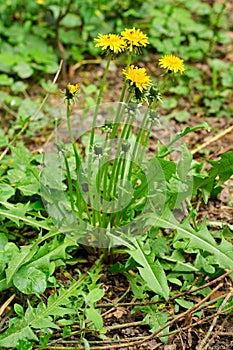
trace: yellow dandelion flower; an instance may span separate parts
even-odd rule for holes
[[[130,52],[132,52],[134,48],[138,48],[142,46],[145,47],[149,42],[146,34],[145,34],[139,29],[131,28],[133,29],[126,29],[122,32],[121,33],[122,38],[127,42],[129,49]]]
[[[41,5],[45,5],[45,1],[43,0],[36,0],[37,4]]]
[[[183,60],[176,56],[172,55],[166,55],[160,59],[159,60],[159,65],[160,67],[165,69],[167,72],[170,71],[177,73],[178,72],[183,73],[185,69],[184,67]]]
[[[80,84],[75,84],[75,85],[68,83],[66,88],[65,95],[65,99],[70,100],[71,100],[75,97],[76,93],[80,90],[79,85]]]
[[[126,72],[126,69],[123,69],[123,75],[125,75],[127,81],[128,80],[129,81],[131,86],[136,86],[142,93],[143,89],[147,89],[148,86],[152,84],[152,82],[150,78],[146,73],[146,69],[144,68],[140,68],[136,67],[133,65],[132,64]]]
[[[79,85],[77,84],[73,85],[69,83],[67,86],[68,89],[71,94],[73,95],[77,92],[79,91]]]
[[[93,39],[98,43],[94,46],[99,47],[101,47],[103,51],[107,51],[108,50],[112,51],[116,54],[123,51],[126,47],[126,43],[124,39],[120,36],[116,34],[104,34],[106,35],[99,34],[97,38]]]

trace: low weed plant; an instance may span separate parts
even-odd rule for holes
[[[160,115],[159,108],[165,94],[183,74],[186,69],[183,59],[173,54],[162,55],[158,62],[159,76],[150,76],[146,68],[136,65],[137,57],[149,43],[148,36],[141,30],[134,27],[122,30],[120,34],[99,34],[93,41],[105,56],[106,63],[99,89],[95,106],[78,109],[81,88],[78,82],[68,83],[64,92],[64,102],[66,106],[66,121],[59,124],[47,144],[44,154],[31,154],[22,143],[9,146],[10,150],[1,157],[0,180],[1,195],[0,210],[1,229],[0,242],[0,289],[3,293],[13,291],[0,310],[3,314],[11,302],[17,298],[8,320],[3,320],[0,338],[0,347],[22,349],[51,349],[58,343],[64,344],[69,337],[75,338],[75,348],[91,349],[93,344],[112,344],[113,340],[108,338],[100,302],[106,298],[103,282],[107,264],[113,261],[106,274],[122,274],[130,287],[116,301],[105,303],[105,307],[115,307],[130,292],[132,297],[141,302],[132,306],[132,313],[141,313],[141,324],[149,327],[152,336],[162,343],[167,342],[171,326],[189,313],[200,318],[204,315],[204,307],[212,307],[212,297],[220,287],[211,290],[206,278],[219,281],[222,276],[229,279],[233,269],[232,225],[224,225],[216,232],[210,232],[207,220],[197,221],[197,212],[192,205],[193,198],[200,198],[206,203],[220,193],[225,183],[233,174],[233,152],[225,152],[218,160],[208,161],[208,170],[202,172],[201,165],[194,162],[191,153],[182,141],[187,134],[208,127],[207,123],[187,128],[177,134],[170,133],[169,126]],[[112,60],[117,60],[119,56],[124,57],[125,66],[122,71],[122,87],[120,101],[104,104],[103,97]],[[215,307],[222,314],[232,311],[232,294],[218,298]],[[94,263],[84,259],[87,269],[80,268],[83,256],[94,257]],[[6,137],[1,135],[2,147],[7,145]],[[172,300],[174,308],[173,316],[170,309]],[[204,300],[196,302],[195,296]],[[164,141],[164,133],[170,137]],[[151,149],[151,141],[156,148]],[[143,339],[137,339],[139,345]]]

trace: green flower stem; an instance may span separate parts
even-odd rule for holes
[[[151,122],[149,130],[147,133],[145,141],[144,140],[143,150],[142,150],[140,158],[139,163],[141,163],[145,154],[145,148],[147,147],[148,143],[151,133],[154,123],[152,122]],[[145,138],[145,130],[144,132],[143,139]]]
[[[64,158],[66,170],[68,183],[68,190],[70,198],[70,201],[72,212],[75,212],[74,201],[75,203],[73,193],[73,188],[71,175],[68,162],[66,157],[64,154]]]
[[[105,84],[106,82],[107,75],[108,73],[111,60],[111,58],[113,57],[109,56],[107,62],[104,73],[101,83],[99,93],[97,99],[97,103],[95,109],[92,125],[92,127],[90,139],[90,149],[94,148],[93,147],[94,141],[94,134],[96,125],[96,121],[98,113],[99,107],[103,93]]]
[[[78,175],[79,168],[81,163],[77,148],[74,137],[72,132],[71,123],[70,119],[71,115],[70,109],[71,105],[71,101],[69,98],[67,101],[67,108],[66,112],[67,118],[67,123],[69,136],[74,152],[75,159],[76,165],[76,175]],[[64,155],[65,162],[68,180],[68,185],[71,202],[72,211],[73,209],[74,211],[74,203],[72,183],[71,174],[69,169],[69,165],[66,156]],[[78,210],[81,214],[81,208],[79,204],[80,202],[79,197],[80,199],[80,192],[79,188],[76,183],[76,192],[78,200],[77,199],[78,205]]]
[[[109,147],[111,150],[112,145],[118,129],[119,123],[121,119],[123,114],[122,109],[122,103],[124,100],[124,98],[127,86],[127,82],[125,78],[124,79],[123,87],[122,89],[120,99],[117,110],[116,115],[111,134],[110,135],[110,142]],[[107,190],[106,197],[110,200],[111,198],[111,194],[113,182],[115,177],[115,173],[117,165],[117,161],[114,161],[113,166],[111,177],[109,183],[109,187],[108,185]],[[126,69],[127,71],[129,67],[131,62],[132,57],[131,53],[128,57],[127,62]],[[131,95],[132,94],[128,94],[126,101],[126,103],[128,103],[130,99]],[[119,155],[119,146],[117,152]],[[107,167],[105,171],[108,171]],[[110,159],[109,161],[109,166],[110,164]]]
[[[77,201],[76,199],[76,204],[80,216],[82,215],[83,211],[85,211],[88,217],[90,219],[90,215],[88,207],[86,203],[81,194],[81,193],[78,180],[78,175],[81,163],[81,161],[75,141],[72,130],[70,118],[71,116],[70,110],[71,104],[71,100],[67,99],[67,123],[69,136],[73,149],[75,157],[76,169],[76,179],[75,183],[76,195]],[[73,191],[72,180],[68,162],[65,156],[64,154],[64,156],[65,162],[68,180],[68,184],[69,192],[71,200],[71,205],[73,211],[74,209],[74,200]]]
[[[117,131],[118,125],[119,121],[120,122],[122,115],[121,111],[122,107],[122,103],[124,100],[126,90],[127,86],[127,81],[125,77],[122,89],[119,103],[118,108],[116,114],[115,121],[111,135],[110,139],[114,140]],[[132,55],[131,53],[130,55],[128,55],[127,63],[126,67],[126,71],[127,71],[131,63]],[[130,97],[128,94],[128,100],[125,101],[126,103],[129,102]]]
[[[128,116],[120,135],[119,140],[120,140],[118,144],[116,155],[116,157],[113,163],[112,171],[107,192],[107,195],[110,199],[111,195],[111,191],[113,191],[112,195],[114,198],[115,194],[117,181],[117,177],[116,173],[118,172],[116,170],[119,166],[118,162],[119,164],[121,161],[122,160],[118,161],[119,154],[120,155],[122,143],[123,139],[126,139],[129,137],[129,132],[131,129],[130,116]],[[118,127],[118,123],[116,124],[114,124],[114,126],[116,125],[116,131]],[[123,111],[122,112],[121,110],[120,115],[122,115]],[[115,139],[113,139],[109,140],[112,141]],[[111,142],[109,143],[112,144]],[[125,137],[126,134],[126,138]]]
[[[118,204],[117,212],[116,213],[114,218],[114,222],[111,223],[115,225],[113,226],[118,226],[119,222],[121,222],[121,218],[123,213],[122,211],[123,209],[121,208],[122,200],[122,191],[119,191]],[[127,178],[127,171],[128,167],[127,166],[128,160],[124,158],[121,158],[121,174],[120,178],[122,182],[122,186],[124,186],[124,182]]]
[[[101,195],[101,181],[103,177],[103,170],[101,159],[99,159],[98,170],[96,184],[97,192],[99,189],[99,199]],[[101,208],[101,203],[99,203],[100,205],[99,210],[96,211],[97,216],[99,224],[100,227],[101,225],[101,210],[100,212]]]
[[[89,184],[91,183],[92,171],[93,159],[93,155],[92,151],[94,143],[94,137],[95,133],[96,121],[102,96],[103,94],[104,88],[106,81],[107,75],[108,73],[111,60],[112,56],[109,56],[107,62],[103,76],[101,83],[96,105],[93,119],[92,124],[89,147],[90,151],[88,157],[88,171],[90,175],[89,178]],[[91,186],[89,186],[90,199],[92,210],[92,223],[95,227],[97,216],[97,212],[92,206],[94,198],[94,194],[91,189]]]
[[[136,142],[135,142],[132,154],[132,156],[129,171],[128,176],[128,180],[130,180],[132,173],[132,171],[133,163],[136,157],[137,151],[138,153],[138,147],[141,140],[142,142],[142,138],[143,130],[145,133],[145,124],[149,123],[148,122],[148,117],[149,107],[148,107],[141,123],[138,134],[137,135]]]
[[[164,73],[160,75],[165,77],[164,78],[163,80],[159,85],[159,90],[161,93],[162,94],[167,82],[171,79],[171,75]],[[155,100],[156,102],[158,101],[156,100]]]
[[[122,149],[121,150],[123,140],[127,140],[129,138],[132,127],[132,122],[133,122],[135,118],[135,114],[132,116],[128,115],[126,122],[125,122],[119,138],[120,141],[119,141],[115,160],[113,164],[112,172],[109,184],[108,192],[111,197],[111,188],[113,192],[113,198],[114,196],[115,198],[117,181],[119,173],[116,169],[119,168],[121,162],[121,158],[118,162],[118,158],[120,154]],[[127,101],[129,101],[131,97],[131,93],[129,93],[127,97]],[[124,110],[124,108],[120,113],[121,117]]]

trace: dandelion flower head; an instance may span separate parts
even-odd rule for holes
[[[77,92],[79,91],[79,85],[77,84],[73,85],[69,83],[67,86],[68,89],[71,94],[73,95]]]
[[[68,83],[66,88],[65,95],[65,99],[67,100],[71,100],[75,97],[76,93],[80,90],[79,84],[75,84],[75,85]]]
[[[144,47],[148,45],[149,43],[146,33],[145,35],[140,29],[131,28],[133,29],[126,29],[122,32],[121,33],[122,38],[126,41],[129,47],[129,50],[131,53],[136,46],[138,48],[142,46]]]
[[[123,74],[130,83],[131,86],[135,85],[142,93],[143,89],[147,89],[148,86],[152,84],[152,82],[150,78],[146,73],[146,69],[144,68],[140,68],[136,67],[133,65],[131,65],[126,72],[126,69],[123,69]]]
[[[184,68],[183,60],[176,56],[172,55],[166,55],[160,59],[159,60],[159,65],[160,67],[165,69],[167,72],[170,71],[176,73],[178,72],[183,73],[185,69]]]
[[[124,39],[120,36],[116,34],[104,34],[106,35],[99,34],[97,38],[94,39],[94,42],[95,40],[97,44],[94,46],[99,47],[101,47],[103,51],[107,51],[108,50],[112,51],[116,54],[123,51],[126,47],[126,43]]]

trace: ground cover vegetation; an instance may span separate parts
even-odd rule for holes
[[[233,84],[232,5],[225,1],[164,1],[158,4],[149,0],[88,1],[68,0],[0,1],[0,108],[1,118],[0,141],[0,289],[1,293],[0,348],[19,349],[212,349],[231,348],[232,344],[233,273],[232,218],[233,207],[232,186],[233,165],[232,134],[232,88]],[[210,147],[219,141],[223,143],[221,148]],[[212,136],[204,141],[209,132]]]

